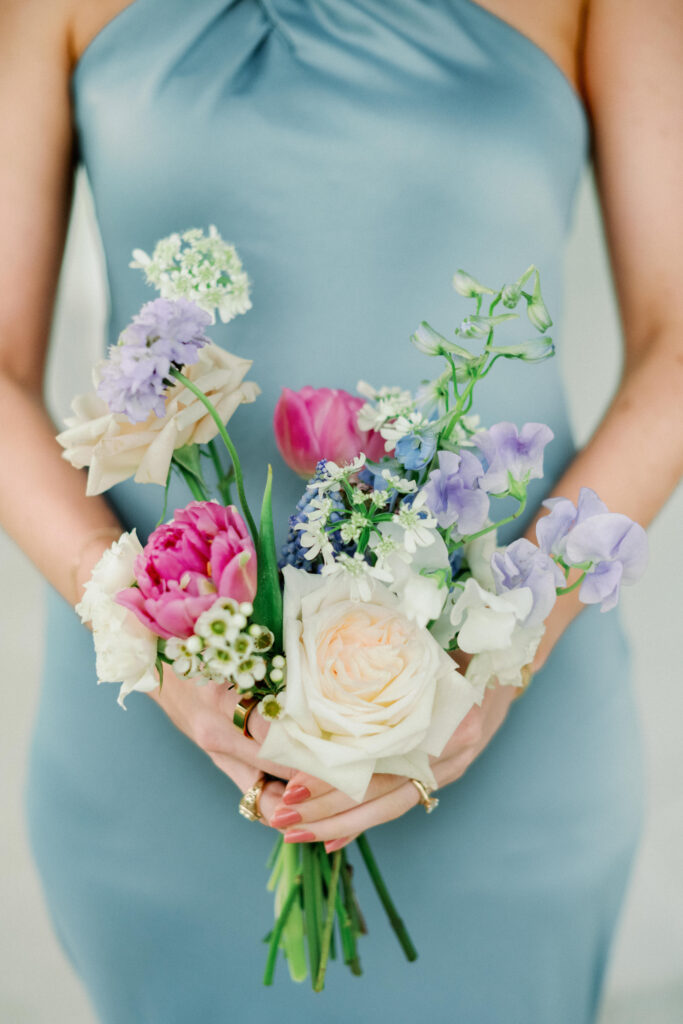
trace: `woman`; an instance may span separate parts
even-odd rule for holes
[[[0,15],[0,223],[10,243],[0,252],[0,451],[6,481],[0,501],[1,522],[51,582],[44,679],[31,756],[29,815],[32,844],[57,932],[106,1024],[270,1019],[369,1020],[499,1022],[579,1024],[593,1020],[611,937],[640,828],[640,762],[626,648],[617,618],[583,611],[569,598],[557,604],[536,661],[533,688],[511,711],[514,689],[495,687],[459,728],[435,770],[442,788],[439,811],[423,822],[413,786],[378,776],[360,807],[301,774],[265,787],[259,806],[266,822],[300,841],[342,842],[379,823],[373,841],[422,956],[407,968],[358,873],[372,934],[362,951],[366,974],[359,980],[331,970],[323,997],[284,981],[273,991],[260,988],[261,946],[271,906],[260,873],[274,833],[239,820],[231,778],[244,792],[269,767],[231,723],[234,696],[166,677],[162,695],[132,697],[125,717],[95,680],[91,639],[72,609],[91,568],[120,524],[148,531],[158,515],[158,490],[123,483],[102,499],[85,499],[84,480],[61,460],[40,394],[46,341],[69,209],[74,160],[84,161],[92,187],[109,270],[111,341],[150,293],[127,265],[133,247],[147,248],[170,231],[213,223],[236,245],[253,282],[253,310],[216,338],[251,359],[264,396],[235,416],[233,433],[256,496],[266,456],[276,460],[269,419],[281,384],[353,387],[357,378],[413,386],[425,369],[406,337],[423,317],[445,332],[463,315],[448,282],[458,265],[486,281],[508,281],[532,261],[541,266],[547,304],[558,320],[562,253],[579,174],[592,145],[624,327],[626,360],[619,390],[592,441],[578,454],[570,438],[558,365],[506,367],[482,393],[481,418],[546,421],[556,434],[547,463],[547,487],[574,499],[581,484],[594,487],[609,506],[646,524],[661,507],[681,472],[680,333],[675,176],[683,154],[675,130],[680,92],[681,11],[676,1],[492,0],[318,0],[9,0]],[[282,524],[301,487],[279,464],[277,519]]]

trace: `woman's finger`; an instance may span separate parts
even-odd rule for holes
[[[285,842],[303,842],[326,841],[354,836],[370,828],[400,816],[417,803],[419,798],[416,787],[409,783],[404,784],[376,799],[357,805],[353,808],[329,818],[309,824],[292,826],[283,833]]]
[[[273,824],[277,827],[286,827],[301,823],[311,823],[332,817],[342,812],[358,806],[360,803],[339,790],[330,788],[320,796],[313,796],[293,805],[282,804],[277,809]],[[389,774],[376,774],[372,778],[362,802],[370,801],[404,784],[406,778]]]
[[[223,754],[212,755],[212,760],[220,770],[227,774],[243,794],[255,784],[263,775],[261,771],[250,766],[229,755]],[[277,779],[268,779],[265,783],[258,800],[258,807],[263,819],[262,823],[270,825],[272,816],[276,808],[280,803],[285,786],[284,782]]]
[[[283,803],[288,806],[300,803],[311,798],[316,798],[326,793],[333,792],[334,788],[329,783],[300,771],[295,771],[291,775],[283,797]]]

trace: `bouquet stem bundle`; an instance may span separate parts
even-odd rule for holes
[[[273,983],[278,953],[281,948],[287,960],[291,977],[296,981],[303,981],[309,972],[314,992],[323,990],[329,958],[336,959],[336,934],[338,930],[342,959],[353,975],[363,974],[357,948],[358,938],[368,931],[358,906],[352,883],[352,869],[344,849],[327,854],[323,843],[288,845],[279,838],[267,864],[272,870],[267,889],[276,891],[276,907],[277,917],[273,930],[265,937],[269,947],[263,981],[267,986]],[[370,847],[367,837],[363,833],[356,841],[377,894],[408,961],[415,961],[418,955],[405,925],[397,911]]]

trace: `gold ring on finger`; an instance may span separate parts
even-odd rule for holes
[[[248,721],[251,714],[258,704],[258,698],[251,696],[245,696],[240,699],[235,708],[233,714],[233,724],[248,738],[253,740],[254,738],[248,729]]]
[[[243,795],[239,802],[239,812],[243,817],[252,822],[263,820],[263,816],[260,811],[258,802],[266,780],[263,774],[257,780]]]
[[[414,785],[418,792],[419,796],[419,802],[424,806],[427,813],[430,813],[438,806],[439,802],[438,798],[431,796],[431,794],[420,780],[412,778],[409,781]]]

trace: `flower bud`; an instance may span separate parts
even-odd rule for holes
[[[464,270],[459,269],[455,272],[452,282],[454,288],[459,294],[469,298],[484,294],[495,294],[493,290],[481,284]]]
[[[536,275],[533,292],[531,298],[527,300],[527,312],[529,319],[535,328],[541,332],[547,330],[552,324],[552,320],[542,297],[540,287],[540,276],[537,270]]]

